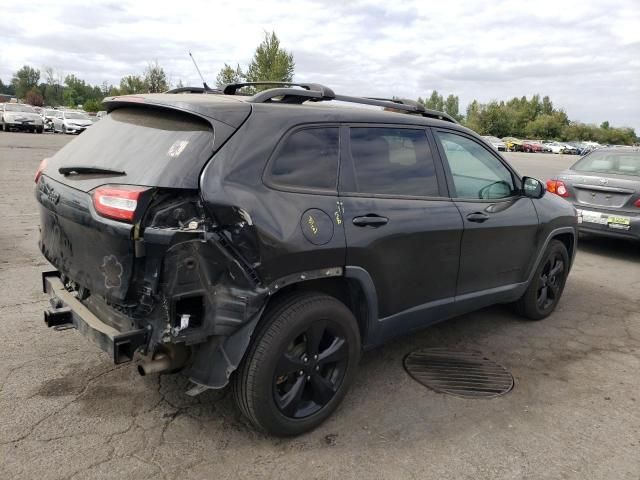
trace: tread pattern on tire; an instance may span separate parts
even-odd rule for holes
[[[232,392],[237,405],[241,411],[254,427],[264,432],[265,428],[259,421],[255,412],[255,406],[253,401],[256,397],[251,385],[255,385],[256,365],[253,358],[265,356],[270,345],[278,339],[289,318],[293,317],[300,311],[315,303],[329,301],[338,303],[344,306],[340,301],[333,297],[322,293],[299,293],[286,297],[270,307],[263,322],[258,325],[249,349],[239,367],[235,373],[235,377],[232,382]]]

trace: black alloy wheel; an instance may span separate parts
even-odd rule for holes
[[[569,257],[566,246],[559,240],[552,240],[547,247],[528,287],[524,294],[515,304],[516,309],[520,315],[531,320],[540,320],[550,315],[555,309],[562,295],[569,271]]]
[[[320,293],[311,292],[294,294],[274,300],[265,313],[252,337],[251,343],[244,358],[232,380],[232,389],[237,406],[255,427],[274,435],[283,436],[297,435],[311,430],[328,418],[342,401],[355,377],[360,353],[360,335],[357,322],[352,312],[339,299]]]
[[[325,320],[320,320],[310,325],[306,331],[296,336],[281,355],[274,376],[274,399],[280,411],[286,416],[292,418],[304,418],[317,412],[334,397],[344,378],[348,362],[348,347],[344,328],[338,324]]]
[[[545,310],[555,303],[559,300],[560,289],[562,285],[565,273],[565,263],[560,253],[556,251],[546,261],[539,276],[538,281],[537,304],[540,310]]]

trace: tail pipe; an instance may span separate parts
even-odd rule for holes
[[[152,354],[141,361],[137,367],[138,373],[142,376],[158,373],[171,372],[175,372],[181,369],[187,362],[190,356],[190,350],[182,344],[176,344],[161,347]]]

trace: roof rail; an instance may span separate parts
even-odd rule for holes
[[[370,97],[359,97],[336,95],[335,100],[353,103],[379,106],[391,109],[404,111],[408,113],[418,114],[425,117],[447,121],[453,123],[458,123],[453,117],[443,112],[427,109],[421,104],[412,100],[400,99],[385,99]]]
[[[171,94],[186,93],[209,93],[220,94],[223,92],[219,89],[216,89],[200,87],[191,87],[187,86],[185,87],[180,87],[169,90],[165,93]]]
[[[406,99],[367,97],[360,97],[335,94],[332,89],[323,85],[314,83],[302,83],[267,81],[259,82],[246,82],[226,84],[222,89],[215,89],[199,87],[182,87],[171,90],[165,93],[210,93],[230,95],[236,95],[238,90],[244,87],[255,86],[272,86],[281,88],[271,88],[252,95],[246,100],[251,103],[263,103],[270,102],[275,98],[280,103],[302,104],[307,101],[315,102],[332,100],[365,105],[377,106],[389,109],[396,110],[453,123],[458,123],[453,117],[446,113],[439,111],[427,109],[417,101]]]
[[[398,104],[414,106],[419,111],[424,111],[424,106],[420,103],[414,100],[409,99],[393,98],[368,97],[367,97],[364,97],[368,99],[391,102]]]
[[[437,110],[426,109],[423,104],[422,104],[417,101],[409,99],[398,99],[394,98],[390,99],[369,97],[368,98],[376,100],[388,101],[394,103],[412,106],[416,108],[416,112],[408,112],[411,113],[417,113],[421,115],[426,117],[448,121],[454,123],[458,123],[458,121],[448,114]],[[396,107],[388,107],[391,108],[398,108]]]
[[[266,81],[262,81],[260,82],[245,82],[228,84],[223,87],[223,93],[229,95],[235,95],[238,89],[249,86],[258,86],[265,85],[269,86],[300,87],[308,91],[315,91],[320,93],[322,97],[332,97],[336,94],[330,88],[320,84],[310,83],[296,83],[288,82]],[[299,90],[291,89],[295,92],[299,92]]]

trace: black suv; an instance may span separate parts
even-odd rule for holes
[[[166,93],[106,98],[109,115],[41,164],[36,177],[41,226],[40,250],[57,270],[43,273],[43,286],[53,305],[44,315],[48,326],[71,324],[122,363],[142,354],[138,367],[140,374],[183,370],[193,383],[188,395],[231,384],[238,406],[255,426],[276,435],[295,435],[317,426],[336,409],[354,378],[361,351],[442,320],[496,303],[513,303],[526,318],[542,319],[552,312],[560,299],[576,248],[576,211],[565,199],[547,194],[538,180],[520,177],[490,144],[446,115],[409,102],[343,96],[317,84],[284,84],[259,92],[254,84],[232,84],[222,91],[188,88]],[[252,95],[240,94],[247,87],[254,89]]]

